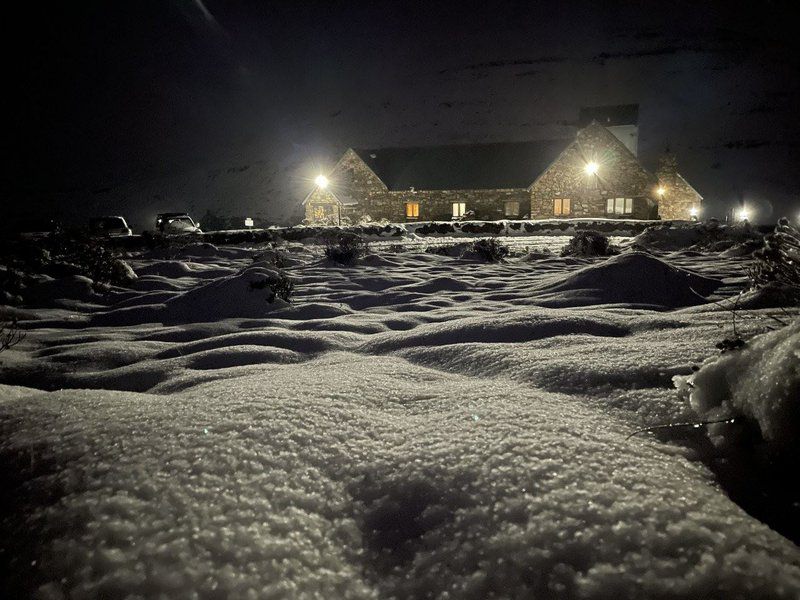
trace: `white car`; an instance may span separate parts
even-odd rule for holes
[[[107,237],[125,237],[132,236],[132,232],[125,219],[121,216],[104,216],[91,219],[89,223],[89,227],[92,234]]]
[[[194,222],[192,218],[186,213],[164,213],[157,215],[156,223],[156,229],[161,232],[168,235],[195,234],[201,234],[200,224]]]

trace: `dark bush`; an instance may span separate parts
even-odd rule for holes
[[[503,260],[510,252],[509,248],[495,238],[484,238],[474,242],[472,248],[475,253],[483,260],[487,262],[498,262]]]
[[[468,233],[488,234],[495,235],[502,233],[505,227],[504,223],[500,222],[467,222],[460,226],[461,231]]]
[[[8,320],[3,319],[0,323],[0,352],[9,349],[22,341],[25,337],[26,333],[20,329],[16,318]]]
[[[794,301],[800,301],[800,231],[790,225],[787,219],[781,219],[774,232],[764,237],[764,246],[753,253],[754,263],[747,271],[753,287],[757,288],[772,287],[781,288],[792,296]]]
[[[283,274],[278,274],[274,276],[265,277],[263,280],[250,282],[250,286],[251,290],[268,290],[267,303],[273,303],[276,298],[289,302],[294,290],[294,285],[293,281]]]
[[[106,240],[92,237],[86,229],[81,228],[61,231],[52,234],[44,244],[49,253],[49,265],[43,265],[42,271],[51,268],[65,272],[79,270],[79,274],[83,275],[97,282],[121,285],[128,284],[133,277],[132,271],[125,262],[119,259]]]
[[[574,256],[583,257],[604,256],[616,254],[618,250],[609,244],[608,237],[596,231],[579,231],[561,251],[561,256]]]
[[[334,238],[329,238],[326,242],[324,253],[328,259],[343,265],[352,265],[355,259],[365,255],[368,249],[368,243],[361,237],[352,233],[342,232]]]

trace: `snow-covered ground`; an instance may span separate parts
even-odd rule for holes
[[[167,254],[155,251],[128,258],[138,277],[132,289],[98,292],[78,278],[43,287],[39,306],[14,309],[29,333],[23,343],[0,355],[0,454],[5,481],[0,549],[4,583],[13,594],[44,599],[142,597],[218,598],[799,598],[800,549],[731,500],[703,451],[698,430],[671,437],[629,433],[650,425],[697,420],[716,406],[748,406],[746,399],[708,390],[726,377],[724,367],[705,366],[695,377],[703,393],[690,400],[674,386],[719,351],[714,345],[731,334],[730,298],[744,287],[747,256],[689,251],[626,252],[608,259],[560,258],[557,251],[569,238],[511,238],[513,257],[497,265],[423,251],[455,240],[375,242],[371,253],[348,268],[327,262],[319,245],[286,244],[276,254],[295,285],[292,302],[269,301],[258,283],[276,274],[274,250],[197,245]],[[738,310],[737,331],[747,339],[797,317],[797,310]],[[798,365],[776,359],[776,351],[761,362],[782,365],[787,384],[775,394],[795,393]],[[753,342],[756,353],[779,347],[797,353],[796,326],[774,344]],[[791,503],[779,529],[799,513]],[[788,418],[778,409],[769,418]]]

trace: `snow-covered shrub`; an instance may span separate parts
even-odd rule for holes
[[[579,231],[561,251],[561,256],[576,256],[587,257],[612,255],[618,253],[617,249],[609,244],[608,237],[596,231]]]
[[[797,453],[797,441],[800,436],[800,318],[785,327],[756,336],[740,346],[708,360],[692,375],[674,377],[677,388],[687,394],[690,404],[702,419],[711,420],[742,417],[755,423],[762,438],[773,444],[778,450]],[[725,425],[710,429],[712,439],[721,443],[727,441]]]
[[[274,302],[277,297],[289,303],[294,287],[294,282],[282,273],[275,275],[269,275],[260,280],[250,281],[249,285],[251,290],[268,290],[267,301],[270,304]]]
[[[770,287],[782,290],[789,299],[795,302],[800,301],[800,231],[790,225],[787,219],[781,219],[773,233],[768,235],[764,239],[764,246],[753,253],[754,263],[748,270],[748,275],[754,288],[763,288]]]
[[[362,237],[355,234],[345,232],[341,232],[335,238],[329,238],[326,242],[324,253],[327,258],[332,261],[344,265],[351,265],[358,258],[366,254],[368,248],[368,244]]]
[[[497,262],[501,261],[509,255],[510,249],[496,238],[484,238],[475,241],[472,245],[472,251],[481,259],[487,262]]]

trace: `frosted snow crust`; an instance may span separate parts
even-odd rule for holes
[[[800,589],[800,550],[742,510],[721,491],[710,472],[681,448],[629,433],[640,426],[696,417],[671,386],[673,376],[686,376],[711,353],[731,320],[726,311],[693,295],[692,308],[681,309],[686,280],[709,279],[705,294],[731,293],[741,276],[742,258],[679,253],[653,258],[630,253],[609,261],[564,259],[553,256],[490,265],[424,253],[380,251],[347,268],[325,264],[317,247],[293,249],[288,272],[298,283],[292,305],[270,306],[250,294],[249,277],[264,277],[273,271],[277,253],[202,246],[176,258],[132,258],[142,289],[110,292],[105,303],[22,311],[29,338],[3,355],[0,373],[0,456],[6,494],[0,520],[1,585],[11,597],[64,598],[492,598],[796,598]],[[753,341],[752,359],[783,382],[795,370],[788,350],[797,338],[796,328],[763,342]],[[775,321],[752,310],[739,326],[755,330]],[[649,273],[658,292],[636,290],[638,278]],[[593,290],[595,303],[572,302],[580,290]],[[181,319],[163,319],[172,302],[182,305]],[[729,376],[746,365],[731,363],[713,377]],[[618,273],[616,297],[608,296],[610,273]],[[778,402],[766,423],[786,415]]]

